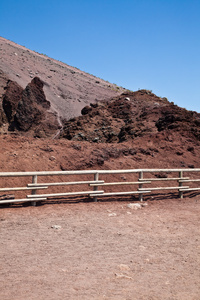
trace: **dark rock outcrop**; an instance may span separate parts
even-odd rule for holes
[[[3,110],[7,118],[7,121],[9,125],[9,130],[13,132],[13,130],[28,134],[29,136],[40,137],[46,137],[51,136],[56,134],[60,127],[57,117],[56,112],[52,113],[50,110],[50,102],[47,100],[43,90],[44,83],[40,79],[39,77],[34,77],[24,90],[15,82],[10,80],[7,83],[3,97]]]
[[[103,142],[110,143],[119,143],[145,136],[155,136],[161,132],[179,132],[180,135],[186,135],[194,138],[200,141],[200,114],[179,107],[170,102],[165,98],[158,97],[150,91],[146,90],[140,90],[136,92],[125,93],[108,101],[103,102],[97,106],[91,105],[82,109],[82,116],[64,122],[63,133],[62,137],[72,140],[95,142],[99,143]]]
[[[18,130],[24,131],[28,131],[31,127],[35,125],[39,125],[39,124],[43,118],[44,120],[46,110],[50,108],[50,102],[46,100],[46,98],[43,89],[43,82],[37,77],[35,77],[27,86],[23,92],[22,95],[21,99],[18,103],[18,104],[15,116],[15,125]]]
[[[5,92],[5,89],[7,85],[8,79],[7,77],[1,69],[0,72],[0,126],[2,130],[3,123],[4,125],[7,121],[6,115],[3,108],[3,96]]]
[[[6,115],[7,119],[10,125],[13,122],[19,102],[22,96],[23,90],[23,88],[19,86],[16,82],[10,80],[7,82],[7,86],[5,87],[5,91],[6,91],[3,97],[3,108]]]

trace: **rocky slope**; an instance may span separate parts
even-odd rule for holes
[[[156,136],[160,132],[167,132],[170,136],[171,132],[184,136],[190,137],[195,140],[200,140],[200,114],[179,107],[170,102],[165,98],[159,98],[149,90],[140,90],[136,92],[127,92],[118,97],[112,98],[111,100],[95,104],[92,104],[82,109],[82,116],[77,117],[65,122],[62,135],[65,138],[72,140],[95,142],[114,143],[122,142],[130,140],[140,139],[145,136],[152,138]]]
[[[2,97],[4,93],[4,89],[10,80],[17,83],[24,90],[26,87],[34,77],[39,77],[44,84],[44,93],[50,104],[49,110],[54,114],[56,113],[59,124],[60,122],[60,118],[70,119],[69,118],[80,115],[81,109],[86,105],[90,103],[95,103],[98,101],[108,99],[113,96],[121,94],[124,89],[87,73],[41,54],[38,53],[0,37],[0,108],[2,105]]]
[[[52,170],[95,169],[154,168],[188,168],[200,167],[199,155],[200,151],[200,114],[179,107],[170,102],[165,98],[158,97],[150,91],[144,90],[133,92],[124,91],[113,86],[92,76],[24,48],[8,41],[0,39],[1,44],[0,48],[2,54],[0,62],[1,66],[0,77],[0,132],[0,171]],[[63,95],[67,95],[67,91],[70,91],[66,99]],[[79,100],[75,99],[80,95]],[[62,89],[60,83],[63,82]]]
[[[110,100],[99,105],[86,106],[82,111],[82,116],[66,121],[62,132],[62,136],[58,139],[54,139],[42,138],[38,139],[31,137],[25,132],[26,137],[17,133],[0,135],[0,146],[2,151],[0,153],[0,170],[5,171],[54,170],[101,169],[151,168],[200,168],[199,156],[200,152],[200,115],[195,112],[188,111],[173,104],[168,102],[167,99],[160,98],[148,91],[142,90],[136,92],[123,94],[119,97]],[[37,106],[42,106],[44,117],[49,103],[44,99]],[[37,126],[30,130],[37,129]],[[34,84],[34,80],[29,86]],[[24,91],[22,91],[22,100],[23,96]]]

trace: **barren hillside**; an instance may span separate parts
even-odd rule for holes
[[[88,106],[82,109],[82,116],[71,119],[65,122],[62,136],[70,140],[84,140],[94,142],[119,143],[130,140],[141,140],[145,136],[153,140],[161,132],[166,132],[170,135],[176,132],[178,140],[178,136],[185,136],[190,137],[196,141],[200,141],[200,114],[193,111],[188,111],[171,103],[165,98],[158,97],[150,91],[146,90],[140,90],[136,92],[126,92],[119,96],[106,101]],[[159,139],[162,139],[161,134]]]
[[[200,114],[179,107],[170,102],[165,98],[161,98],[147,90],[140,90],[136,92],[129,92],[108,83],[93,76],[20,46],[0,37],[0,49],[1,53],[0,68],[0,122],[1,134],[0,138],[1,152],[1,171],[53,170],[82,169],[91,168],[102,168],[113,169],[117,168],[164,167],[199,167],[200,139]]]
[[[50,110],[59,116],[68,119],[74,116],[79,116],[82,108],[89,103],[94,103],[97,101],[107,99],[121,93],[124,89],[73,67],[42,54],[37,53],[15,43],[0,37],[0,68],[1,72],[0,85],[0,100],[1,100],[3,88],[7,86],[8,79],[18,83],[17,84],[24,89],[34,77],[39,77],[44,83],[44,92],[48,101],[51,103]]]

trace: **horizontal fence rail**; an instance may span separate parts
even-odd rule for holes
[[[138,195],[140,201],[143,201],[143,195],[153,192],[166,191],[170,190],[177,191],[180,198],[183,198],[184,193],[190,191],[200,191],[200,186],[197,184],[200,182],[200,178],[195,177],[200,176],[200,168],[193,169],[189,169],[137,169],[115,170],[92,170],[70,171],[14,172],[0,172],[0,204],[4,204],[22,202],[30,202],[34,205],[36,205],[36,201],[44,201],[50,198],[56,199],[60,197],[65,198],[78,195],[81,196],[81,195],[91,197],[95,201],[99,198],[104,197],[126,195]],[[9,182],[9,177],[16,178],[20,183],[23,177],[28,181],[25,186],[12,186]],[[22,198],[15,198],[15,195],[1,194],[7,192],[19,192],[24,193]],[[46,181],[39,182],[39,178],[43,178],[48,177]],[[68,179],[64,181],[59,181],[64,175]],[[53,177],[57,177],[54,181],[50,182],[49,177]],[[131,177],[129,178],[123,177],[123,182],[121,174]],[[82,186],[87,186],[87,188],[83,190]],[[39,193],[42,190],[48,190],[48,193],[43,191]],[[105,180],[109,175],[109,181]],[[84,175],[88,179],[82,178]],[[74,175],[77,179],[73,180]],[[163,183],[160,187],[159,182]],[[112,190],[116,188],[121,190]],[[10,186],[2,186],[6,184]],[[104,189],[111,189],[108,191]],[[65,190],[67,187],[69,190]],[[25,194],[29,192],[31,194]],[[100,176],[102,177],[100,181]],[[49,189],[54,189],[50,191]]]

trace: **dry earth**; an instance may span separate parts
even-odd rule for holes
[[[134,300],[200,300],[200,245],[199,241],[200,205],[199,193],[194,193],[181,200],[177,198],[177,193],[145,196],[148,205],[139,210],[132,210],[126,205],[136,200],[129,197],[109,199],[102,202],[94,203],[82,198],[73,198],[66,200],[49,200],[42,204],[35,207],[24,205],[2,206],[0,210],[0,299],[5,300],[81,299]],[[92,144],[85,142],[80,143],[64,140],[35,139],[13,135],[1,135],[0,140],[0,169],[6,171],[79,169],[88,168],[100,169],[150,167],[180,167],[184,160],[187,167],[189,162],[199,168],[199,146],[197,145],[191,157],[191,152],[187,150],[188,145],[182,145],[184,154],[180,156],[176,154],[177,147],[167,149],[162,141],[157,143],[158,152],[154,152],[150,155],[144,151],[140,151],[140,143],[110,144]],[[104,153],[105,149],[109,152],[102,166],[102,160],[98,161],[99,153]],[[14,184],[13,180],[0,181],[3,185],[10,186]],[[145,147],[150,147],[150,141],[146,140]],[[23,180],[14,183],[24,185]],[[55,225],[62,226],[57,229],[51,227]],[[137,150],[132,154],[131,149]],[[122,180],[129,180],[123,176]],[[176,141],[179,146],[181,141]]]
[[[200,196],[181,200],[171,199],[147,201],[148,205],[138,210],[128,209],[127,204],[131,201],[115,201],[91,203],[53,203],[35,207],[11,207],[0,210],[0,271],[1,275],[0,286],[0,300],[35,300],[88,299],[126,300],[200,300],[200,238],[199,234],[200,212]],[[57,230],[54,225],[61,226]]]

